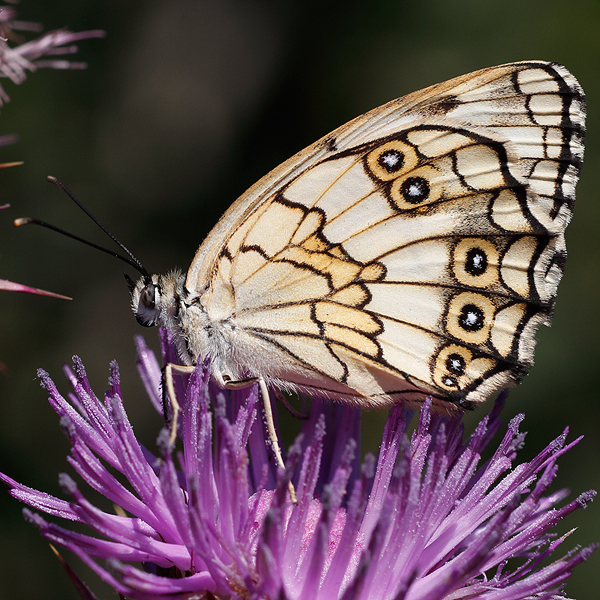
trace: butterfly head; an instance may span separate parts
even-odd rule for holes
[[[178,302],[183,288],[183,275],[177,271],[166,275],[144,275],[136,283],[126,275],[131,294],[131,304],[136,320],[143,326],[149,327],[159,325],[168,327],[177,311]]]

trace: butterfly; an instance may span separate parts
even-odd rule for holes
[[[483,69],[413,93],[359,116],[284,162],[243,194],[227,211],[200,246],[186,274],[144,275],[132,288],[132,308],[140,324],[165,326],[174,338],[183,364],[190,368],[207,360],[216,383],[227,388],[259,382],[265,396],[266,384],[278,389],[299,391],[363,407],[380,407],[402,402],[411,406],[431,397],[434,407],[449,412],[472,408],[493,393],[520,381],[533,364],[536,329],[549,323],[566,256],[564,231],[571,218],[584,147],[585,97],[577,81],[563,66],[543,61],[527,61]]]

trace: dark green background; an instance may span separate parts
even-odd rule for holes
[[[49,29],[68,26],[74,30],[103,28],[108,38],[81,42],[79,58],[90,63],[87,72],[38,71],[19,87],[3,79],[12,101],[0,111],[0,133],[19,133],[19,144],[0,149],[0,161],[25,160],[24,166],[0,171],[0,204],[10,202],[13,208],[0,214],[0,277],[73,296],[73,302],[6,293],[0,293],[0,358],[9,368],[10,376],[0,376],[0,470],[29,485],[58,494],[57,472],[68,469],[65,458],[69,447],[34,375],[38,366],[47,369],[66,393],[61,367],[75,353],[82,357],[94,388],[101,394],[107,388],[108,362],[116,357],[122,369],[125,402],[139,436],[151,446],[161,421],[151,411],[135,374],[133,336],[141,332],[155,345],[155,330],[142,330],[131,317],[121,263],[48,232],[33,228],[12,229],[12,218],[35,215],[105,244],[104,236],[44,178],[51,173],[63,180],[151,271],[164,272],[175,266],[187,268],[199,243],[227,206],[255,180],[297,151],[358,114],[408,92],[480,68],[516,60],[543,59],[563,63],[574,73],[587,93],[589,113],[586,157],[573,221],[567,233],[569,261],[558,299],[553,329],[540,331],[535,368],[523,384],[511,393],[504,418],[525,410],[528,436],[522,459],[527,460],[570,425],[570,439],[585,433],[585,439],[563,459],[555,488],[570,487],[573,496],[600,484],[599,303],[600,214],[596,191],[599,187],[600,3],[596,0],[534,0],[283,2],[276,0],[101,0],[22,0],[20,18],[42,22]],[[23,522],[19,503],[0,492],[0,598],[76,599],[77,595],[34,527]],[[600,507],[597,502],[560,523],[558,532],[580,527],[558,552],[600,540]],[[569,597],[596,599],[600,583],[599,554],[577,569],[567,588]],[[363,446],[375,451],[384,414],[369,413],[366,428],[377,434]],[[72,562],[103,598],[115,597],[73,558]],[[485,414],[483,406],[470,421]]]

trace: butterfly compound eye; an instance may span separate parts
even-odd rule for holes
[[[142,325],[148,327],[157,325],[159,322],[159,311],[156,306],[158,290],[157,286],[153,283],[149,281],[141,290],[139,294],[139,299],[137,303],[137,307],[134,308],[136,320]]]
[[[154,310],[156,303],[156,287],[153,283],[149,283],[143,290],[141,295],[140,300],[146,310]]]

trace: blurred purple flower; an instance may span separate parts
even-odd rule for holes
[[[465,442],[460,419],[432,415],[426,403],[410,441],[406,432],[408,415],[398,405],[389,414],[378,459],[367,455],[359,473],[356,442],[361,414],[357,409],[314,399],[302,435],[288,452],[288,471],[293,474],[299,502],[295,507],[289,500],[286,474],[278,472],[268,450],[255,389],[230,392],[214,387],[206,369],[199,367],[189,379],[178,379],[177,390],[183,409],[179,432],[183,451],[173,458],[166,428],[159,437],[160,459],[138,443],[123,407],[116,362],[111,365],[110,389],[102,403],[90,389],[81,361],[74,359],[74,371],[64,368],[74,391],[67,402],[44,371],[38,373],[73,447],[68,459],[78,476],[120,508],[112,515],[91,504],[70,476],[63,474],[59,478],[69,502],[24,486],[2,474],[12,495],[40,512],[90,526],[93,536],[73,532],[25,509],[25,514],[52,543],[71,550],[123,596],[147,600],[162,598],[226,599],[360,600],[369,598],[403,600],[557,598],[574,566],[586,559],[596,546],[575,550],[549,564],[541,563],[565,540],[548,532],[566,514],[586,505],[596,494],[592,491],[557,509],[567,491],[544,495],[557,472],[556,459],[580,440],[565,444],[567,430],[530,462],[513,464],[525,436],[518,431],[522,416],[513,419],[493,456],[483,463],[480,456],[500,426],[501,399]],[[137,343],[139,372],[156,410],[162,412],[160,366],[140,338]],[[175,351],[163,332],[163,359],[174,359]]]
[[[36,288],[12,282],[4,279],[0,279],[0,290],[7,291],[28,293],[33,294],[40,295],[62,299],[72,299],[62,295]]]
[[[15,35],[15,30],[41,31],[41,25],[34,23],[17,21],[15,8],[7,6],[0,6],[0,77],[9,77],[14,84],[21,84],[26,78],[26,71],[34,71],[38,68],[45,67],[58,69],[85,68],[86,64],[82,62],[74,62],[63,58],[59,59],[53,57],[69,55],[78,52],[78,48],[74,43],[84,39],[104,37],[106,33],[100,30],[95,30],[77,33],[73,33],[65,29],[48,33],[32,41],[24,42]],[[0,85],[0,106],[11,99]],[[49,57],[44,60],[39,60],[43,57]]]
[[[67,30],[51,32],[35,40],[28,42],[24,42],[15,35],[15,30],[40,31],[42,27],[36,23],[16,21],[16,10],[9,6],[0,6],[0,77],[8,77],[16,84],[22,83],[26,78],[26,70],[33,71],[40,67],[49,67],[58,69],[75,68],[86,68],[85,63],[57,59],[39,60],[42,56],[53,56],[77,53],[78,49],[73,43],[83,39],[104,37],[105,33],[98,30],[76,33],[72,33]],[[64,299],[71,299],[58,294],[0,279],[0,290],[18,292],[22,292]],[[12,144],[18,140],[18,135],[0,135],[0,147]],[[0,84],[0,106],[11,99]],[[0,169],[21,164],[21,162],[0,163]],[[0,209],[10,207],[5,203]],[[0,371],[3,366],[0,362]]]

